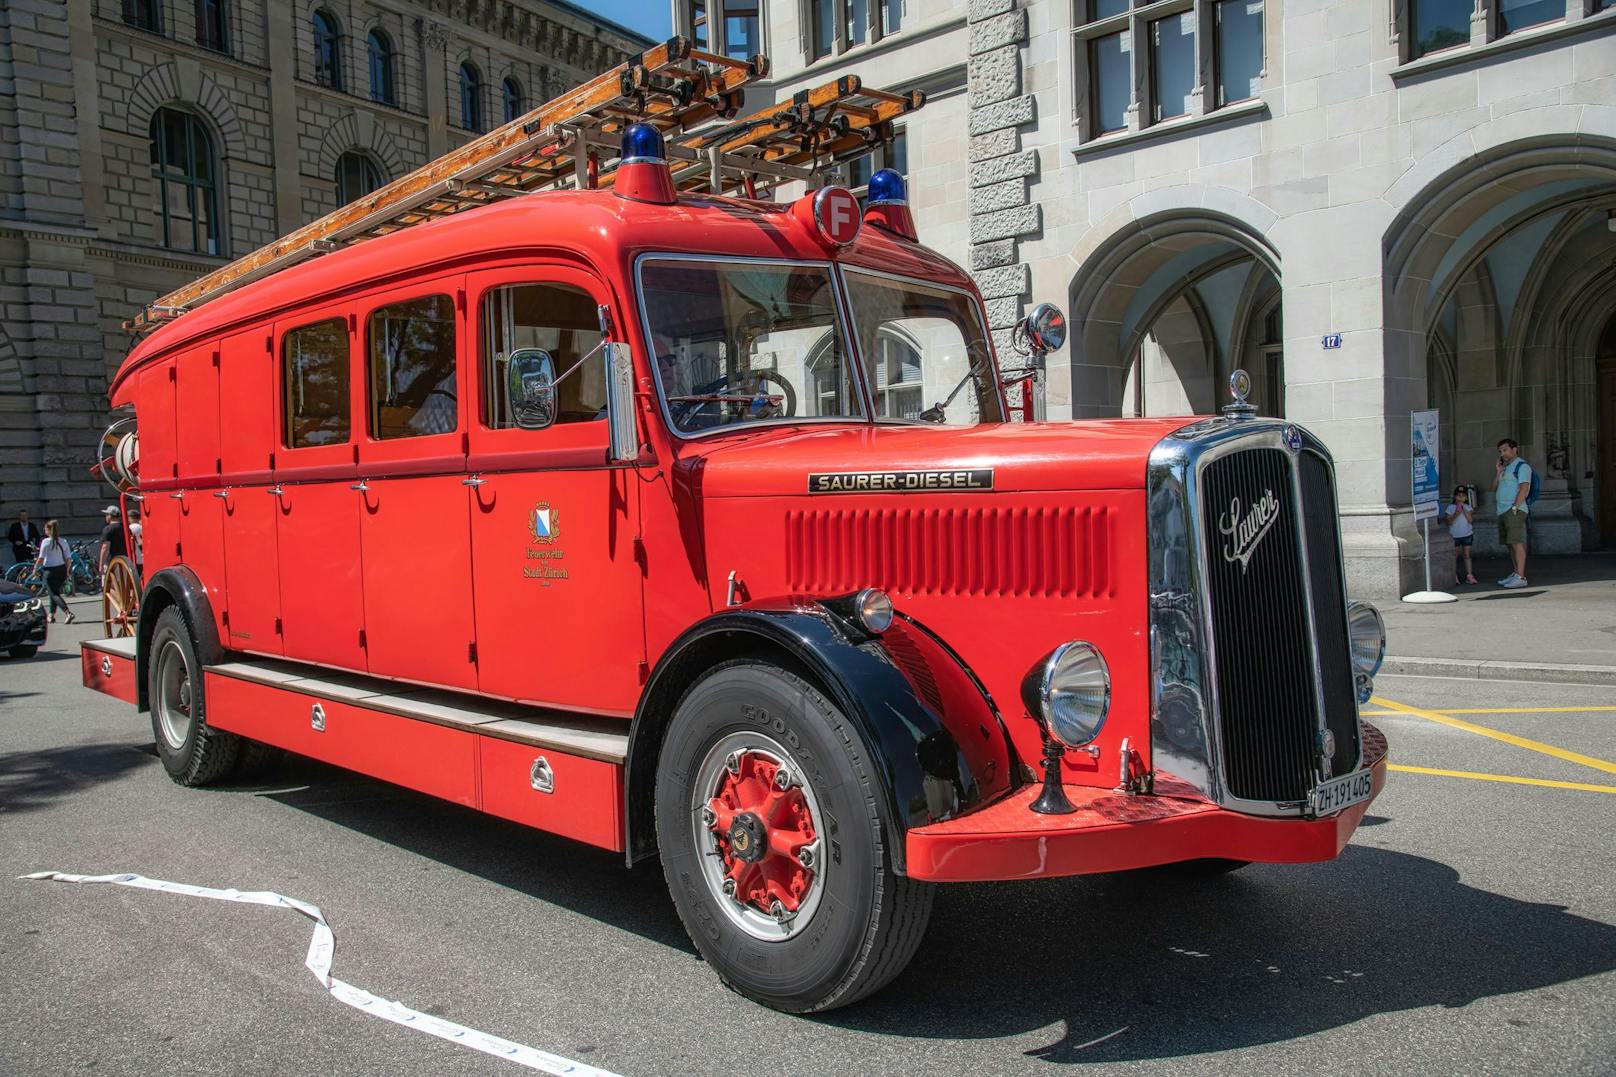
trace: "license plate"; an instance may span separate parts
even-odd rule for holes
[[[1318,817],[1331,815],[1370,798],[1373,792],[1373,774],[1371,769],[1365,769],[1324,783],[1315,788],[1313,795],[1313,814]]]

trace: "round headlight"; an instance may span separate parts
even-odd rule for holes
[[[885,592],[877,588],[867,588],[855,597],[855,613],[861,625],[870,633],[878,635],[885,632],[892,624],[894,613],[893,603]]]
[[[1107,717],[1110,699],[1110,680],[1108,668],[1099,651],[1089,642],[1075,641],[1060,646],[1030,671],[1023,684],[1023,696],[1029,712],[1038,717],[1049,735],[1067,747],[1077,748],[1088,744],[1098,736]]]
[[[1348,607],[1348,630],[1351,658],[1356,671],[1372,678],[1381,667],[1385,654],[1386,641],[1384,623],[1378,609],[1370,603],[1354,600]]]

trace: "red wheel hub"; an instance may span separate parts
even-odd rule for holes
[[[714,795],[708,802],[708,827],[714,834],[726,884],[732,884],[735,901],[772,915],[797,912],[817,874],[815,822],[802,791],[777,760],[759,752],[742,751],[732,756]]]

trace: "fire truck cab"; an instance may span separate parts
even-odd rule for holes
[[[784,204],[675,191],[655,129],[629,127],[613,189],[527,194],[352,246],[260,279],[156,329],[128,355],[109,391],[113,409],[136,416],[147,581],[135,637],[86,645],[85,681],[150,711],[159,756],[175,782],[197,786],[262,766],[278,749],[303,754],[625,854],[629,864],[657,856],[690,937],[728,985],[769,1006],[805,1012],[851,1003],[894,977],[921,943],[935,884],[1179,865],[1187,873],[1335,857],[1385,779],[1385,740],[1358,716],[1385,644],[1377,613],[1346,598],[1330,455],[1305,429],[1233,406],[1219,418],[1012,423],[980,297],[965,272],[918,243],[896,172],[872,180],[867,207],[836,186]],[[1041,309],[1022,335],[1035,349],[1060,346],[1058,315]]]

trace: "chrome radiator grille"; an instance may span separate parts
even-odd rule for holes
[[[1346,607],[1332,467],[1321,445],[1300,428],[1273,420],[1207,420],[1173,433],[1153,451],[1148,481],[1153,665],[1152,764],[1203,789],[1212,800],[1258,814],[1296,814],[1321,778],[1348,773],[1359,763],[1360,747],[1346,630]]]

